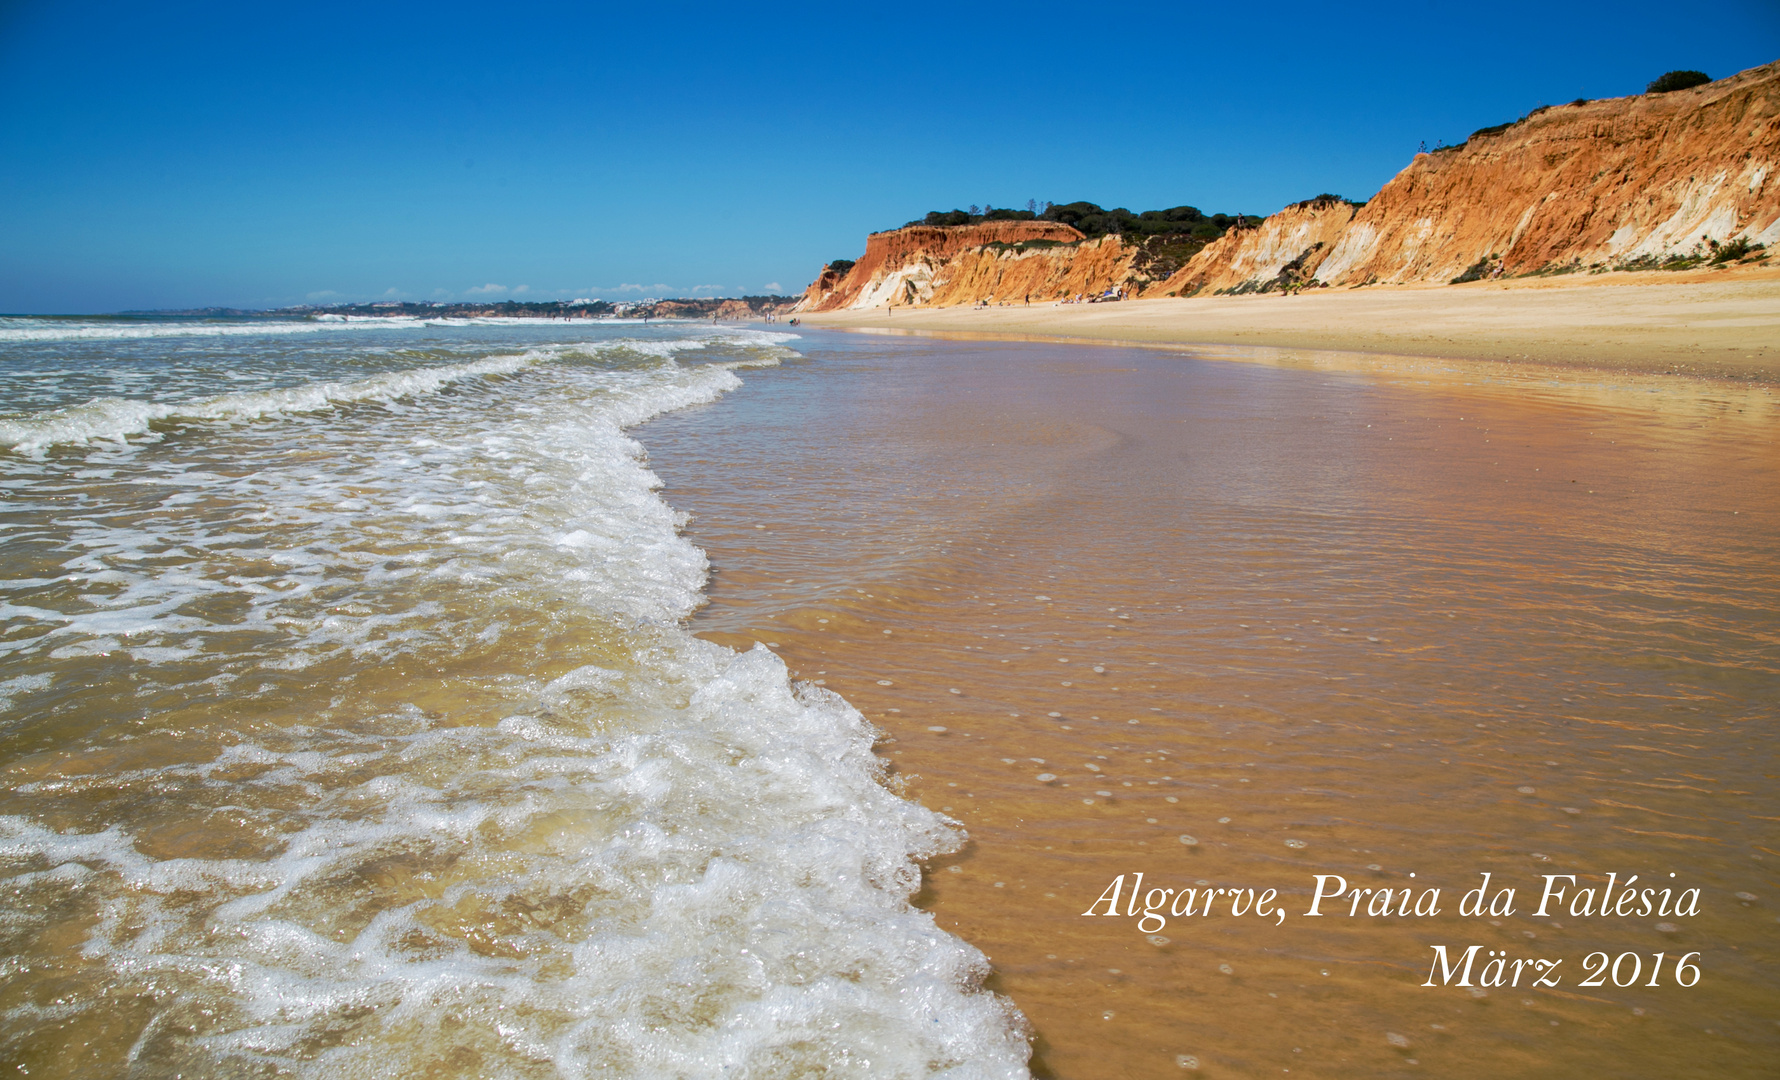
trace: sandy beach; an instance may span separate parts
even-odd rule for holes
[[[1653,272],[1528,279],[1449,286],[1317,290],[1295,296],[1267,295],[1154,299],[1101,304],[882,309],[802,315],[807,325],[1138,343],[1219,344],[1511,361],[1773,381],[1780,379],[1780,267],[1731,271]]]
[[[1757,1017],[1773,983],[1752,967],[1774,947],[1773,923],[1736,896],[1768,894],[1770,788],[1753,769],[1771,687],[1773,467],[1774,396],[1768,385],[1412,357],[1374,357],[1368,365],[1221,362],[1244,352],[811,332],[797,346],[807,359],[761,374],[724,403],[663,417],[638,433],[716,574],[693,630],[726,646],[771,648],[808,685],[839,692],[885,734],[878,748],[898,789],[960,822],[969,844],[927,863],[917,904],[990,957],[990,988],[1007,995],[1033,1026],[1037,1077],[1300,1076],[1588,1075],[1607,1060],[1621,1076],[1756,1075],[1774,1035]],[[1462,918],[1455,905],[1483,872],[1526,893],[1544,872],[1706,884],[1710,904],[1699,918]],[[1431,945],[1565,959],[1566,975],[1595,952],[1669,965],[1622,988],[1424,988]],[[1357,890],[1442,888],[1439,916],[1305,918],[1313,874],[1334,874]],[[1153,924],[1082,916],[1116,879],[1151,889],[1217,891],[1215,912]],[[1292,905],[1283,923],[1232,914],[1266,887]],[[1673,985],[1673,958],[1701,951],[1713,977],[1688,990]],[[1165,303],[1043,313],[1104,323]],[[967,311],[920,317],[969,326]]]

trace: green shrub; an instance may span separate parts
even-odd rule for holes
[[[838,275],[845,275],[855,264],[855,260],[845,259],[838,259],[832,261],[827,264],[829,269],[833,271]]]
[[[1743,237],[1722,245],[1717,246],[1710,261],[1715,264],[1722,264],[1739,260],[1753,252],[1763,249],[1763,245],[1751,242],[1748,238]]]
[[[1450,284],[1468,283],[1482,280],[1488,276],[1494,268],[1495,257],[1493,253],[1482,258],[1468,268],[1460,275],[1451,280]]]
[[[932,211],[904,226],[921,225],[947,227],[1001,220],[1040,220],[1070,225],[1090,239],[1117,234],[1136,244],[1157,237],[1206,242],[1216,239],[1232,228],[1245,228],[1257,226],[1263,218],[1253,215],[1205,214],[1195,207],[1183,206],[1134,213],[1124,208],[1105,209],[1091,202],[1079,201],[1061,205],[1045,204],[1044,211],[1003,209]]]
[[[1711,78],[1703,72],[1692,70],[1673,70],[1648,83],[1646,93],[1661,94],[1690,88],[1712,82]]]
[[[923,218],[906,223],[909,225],[952,226],[971,224],[973,215],[965,211],[956,209],[950,212],[930,211]]]
[[[1356,208],[1366,205],[1364,200],[1357,201],[1331,193],[1325,192],[1314,197],[1294,204],[1296,208],[1302,209],[1309,208],[1324,208],[1343,203]]]
[[[1063,246],[1074,246],[1062,240],[1032,239],[1017,242],[993,241],[982,246],[998,252],[1013,252],[1017,253],[1032,250],[1040,250]]]

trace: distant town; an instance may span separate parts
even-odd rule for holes
[[[787,313],[799,298],[791,296],[767,295],[735,298],[645,298],[633,301],[612,301],[586,298],[562,301],[438,302],[382,301],[356,304],[305,305],[269,310],[210,308],[189,310],[121,313],[184,316],[288,317],[292,315],[358,317],[460,318],[495,317],[557,319],[625,318],[691,318],[733,320],[755,319]]]

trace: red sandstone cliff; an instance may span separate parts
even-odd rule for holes
[[[1419,155],[1357,213],[1340,203],[1299,204],[1267,219],[1259,229],[1232,232],[1203,250],[1150,295],[1261,291],[1291,283],[1343,285],[1450,281],[1459,277],[1643,268],[1708,256],[1735,241],[1772,246],[1780,234],[1780,66],[1779,61],[1690,90],[1550,107],[1495,132],[1480,133],[1460,147]]]
[[[1234,229],[1209,244],[1169,279],[1149,291],[1148,295],[1192,295],[1199,292],[1230,293],[1263,292],[1313,281],[1318,268],[1340,241],[1355,217],[1355,205],[1333,197],[1321,197],[1288,207],[1264,220],[1258,228]]]
[[[1323,198],[1287,207],[1255,228],[1234,229],[1202,249],[1163,282],[1152,281],[1145,250],[1114,235],[1090,242],[1068,225],[1014,220],[953,227],[913,226],[871,235],[864,256],[844,275],[825,269],[797,306],[802,312],[910,305],[952,306],[986,300],[1052,299],[1125,287],[1153,296],[1262,292],[1293,286],[1449,282],[1456,278],[1647,268],[1711,257],[1728,245],[1776,245],[1780,236],[1780,61],[1693,89],[1545,108],[1497,131],[1481,132],[1459,147],[1419,155],[1363,207]]]
[[[1082,234],[1070,226],[1044,221],[995,221],[963,226],[914,225],[869,235],[864,255],[845,274],[836,275],[829,268],[811,285],[797,309],[801,311],[822,311],[928,303],[933,293],[935,279],[958,253],[994,244],[1011,248],[1023,244],[1072,244],[1082,240]]]

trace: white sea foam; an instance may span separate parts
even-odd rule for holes
[[[77,341],[122,341],[157,338],[204,337],[244,337],[318,333],[332,330],[397,329],[419,328],[445,322],[401,317],[322,317],[306,319],[227,322],[159,321],[126,322],[110,320],[76,321],[32,319],[0,319],[0,343],[72,342]]]
[[[275,319],[216,322],[167,320],[140,321],[44,319],[40,318],[0,317],[0,343],[99,342],[166,338],[253,337],[380,329],[403,330],[473,326],[570,326],[575,327],[637,325],[640,319],[549,319],[533,317],[499,316],[454,317],[360,316],[325,314],[299,319]],[[729,329],[720,326],[709,328],[715,331]],[[794,337],[756,332],[768,336]]]
[[[45,867],[12,878],[12,888],[50,890],[69,882],[109,898],[83,950],[128,982],[179,988],[229,1020],[202,1045],[213,1062],[272,1061],[305,1075],[373,1076],[392,1051],[423,1063],[467,1046],[482,1054],[487,1075],[513,1075],[548,1062],[559,1076],[785,1075],[822,1065],[827,1076],[1024,1077],[1021,1024],[1004,1001],[969,989],[987,970],[981,955],[905,902],[919,878],[909,859],[949,849],[955,842],[940,818],[882,787],[868,727],[856,711],[826,691],[792,692],[782,664],[764,648],[743,655],[687,638],[627,698],[655,715],[633,732],[609,739],[572,725],[515,714],[493,731],[424,730],[371,754],[286,754],[240,745],[212,763],[112,782],[193,785],[245,765],[268,766],[252,787],[323,790],[277,855],[264,859],[148,859],[125,829],[61,834],[18,818],[0,820],[0,854]],[[499,873],[446,874],[457,883],[392,903],[340,895],[338,885],[394,860],[418,871],[479,860],[500,865]],[[342,1014],[355,1017],[351,1041],[330,1046]],[[461,938],[450,931],[465,919],[489,936]],[[366,772],[377,778],[341,786],[340,777]],[[679,709],[660,699],[690,689]],[[189,905],[204,896],[202,920]]]
[[[702,334],[695,338],[659,341],[622,340],[546,347],[468,362],[390,372],[351,381],[321,381],[297,386],[225,394],[180,401],[154,401],[109,397],[0,422],[0,444],[22,453],[38,453],[53,445],[123,438],[148,431],[153,423],[170,420],[237,421],[324,409],[351,402],[382,401],[432,392],[461,379],[515,373],[544,359],[555,359],[578,351],[598,353],[619,350],[665,358],[721,341],[747,341],[764,347],[794,339],[794,335],[728,331]]]
[[[157,402],[105,397],[21,419],[0,422],[0,443],[20,452],[34,453],[53,445],[103,439],[117,439],[147,431],[154,422],[167,420],[222,421],[252,420],[270,415],[311,411],[354,401],[388,400],[408,395],[430,392],[462,378],[513,373],[535,362],[537,354],[528,353],[457,364],[387,373],[348,382],[320,382],[287,388],[220,395],[181,402]]]
[[[526,378],[466,383],[460,395],[395,390],[398,372],[375,393],[402,406],[375,413],[276,403],[257,413],[233,403],[212,418],[283,416],[133,453],[98,443],[76,461],[17,459],[22,506],[40,506],[37,528],[59,528],[55,565],[22,576],[0,674],[30,665],[58,678],[0,678],[8,696],[71,694],[133,656],[102,711],[132,720],[61,765],[42,754],[8,781],[47,816],[0,819],[0,925],[38,940],[49,926],[83,926],[58,975],[85,988],[50,1006],[19,1004],[0,1017],[0,1051],[14,1033],[161,1002],[120,1050],[136,1068],[382,1078],[391,1071],[508,1076],[1025,1077],[1024,1022],[1006,1001],[979,989],[985,958],[908,904],[923,859],[956,846],[957,827],[885,787],[868,722],[836,694],[792,685],[782,662],[763,647],[741,654],[691,636],[681,622],[700,602],[707,566],[625,428],[735,390],[740,367],[775,362],[787,337],[723,333],[671,341],[563,345],[497,359]],[[130,500],[63,514],[65,494]],[[735,349],[698,366],[674,358],[698,347]],[[183,693],[174,719],[158,727],[153,712]]]

